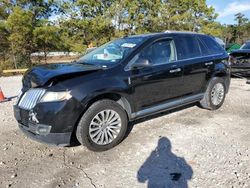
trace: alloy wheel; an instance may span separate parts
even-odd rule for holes
[[[225,94],[224,87],[222,83],[218,83],[216,84],[215,84],[211,92],[211,100],[213,104],[213,105],[217,106],[217,105],[221,104],[222,100],[223,102],[224,94]]]
[[[112,110],[104,110],[95,115],[94,117],[91,121],[89,128],[89,133],[91,140],[95,143],[99,145],[105,145],[111,143],[118,135],[121,129],[121,118],[119,114],[116,111]]]

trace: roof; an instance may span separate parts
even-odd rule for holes
[[[143,37],[150,37],[163,35],[170,34],[190,34],[205,35],[203,34],[194,32],[186,31],[179,31],[167,30],[167,31],[155,33],[150,33],[135,35],[133,35],[125,36],[130,38]]]

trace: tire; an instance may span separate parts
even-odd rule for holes
[[[78,124],[76,132],[76,136],[79,142],[90,150],[95,151],[104,151],[112,148],[120,143],[124,137],[127,130],[128,119],[125,111],[119,104],[112,100],[105,99],[96,102],[91,105],[83,115]],[[106,119],[106,123],[100,123],[105,121],[99,121]],[[95,136],[93,135],[98,134]],[[110,121],[107,120],[110,119]],[[116,129],[113,128],[116,127]]]
[[[204,108],[205,109],[212,110],[216,110],[220,108],[224,102],[226,94],[226,89],[224,79],[219,77],[214,77],[209,83],[203,98],[200,102],[200,107]],[[223,90],[223,95],[221,92],[219,95],[220,96],[216,104],[215,100],[216,101],[213,96],[215,96],[214,91],[215,87],[219,88],[220,92]]]

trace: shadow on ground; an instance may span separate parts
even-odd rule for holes
[[[136,169],[132,174],[137,174],[137,180],[141,183],[147,183],[148,188],[171,188],[175,187],[182,188],[188,187],[187,182],[191,179],[193,172],[192,168],[186,163],[185,159],[177,156],[171,151],[171,144],[169,138],[163,137],[159,139],[158,145],[141,167],[137,173]],[[82,151],[74,155],[66,156],[66,148],[64,151],[64,167],[55,174],[54,177],[58,177],[50,183],[49,187],[56,187],[56,185],[60,185],[62,187],[69,187],[74,185],[74,182],[78,181],[80,182],[80,186],[87,181],[89,183],[94,187],[96,186],[94,181],[96,177],[93,179],[86,173],[90,172],[89,168],[98,162],[101,164],[105,164],[104,166],[115,161],[120,158],[120,153],[116,150],[110,150],[105,152],[97,153],[89,151]],[[173,113],[177,111],[195,106],[195,104],[191,104],[186,106],[175,109],[171,111],[161,113],[137,120],[138,121],[131,122],[126,135],[125,138],[129,135],[135,125],[141,123],[145,121]],[[106,186],[112,187],[112,183],[111,184]],[[106,175],[100,174],[101,177]],[[90,173],[92,175],[94,174]]]
[[[158,142],[158,146],[155,149],[140,168],[137,173],[137,180],[141,183],[147,183],[147,188],[171,188],[175,187],[182,188],[188,188],[188,181],[192,178],[193,172],[192,168],[188,164],[184,158],[176,156],[171,150],[171,143],[169,139],[165,137],[161,137]]]
[[[130,133],[136,125],[144,122],[147,121],[161,117],[167,115],[180,111],[182,111],[182,110],[190,108],[198,105],[197,103],[193,103],[191,104],[190,104],[183,106],[170,110],[168,110],[161,112],[151,115],[150,115],[146,117],[135,120],[129,123],[129,125],[127,129],[127,131],[124,138],[125,140],[129,135]]]
[[[124,141],[127,138],[133,129],[135,125],[142,123],[146,121],[160,117],[177,112],[185,109],[193,107],[198,105],[198,103],[193,103],[191,104],[190,104],[183,106],[170,110],[161,112],[151,115],[150,115],[146,117],[135,120],[131,122],[129,122],[126,133],[123,139]],[[77,139],[75,135],[76,130],[76,126],[73,132],[73,135],[71,139],[71,144],[67,147],[74,147],[79,146],[81,145]]]

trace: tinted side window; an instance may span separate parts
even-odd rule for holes
[[[198,43],[197,38],[191,35],[189,36],[177,36],[175,40],[176,42],[176,46],[178,57],[178,59],[184,59],[193,58],[201,56],[201,54]]]
[[[203,56],[211,54],[210,53],[210,52],[207,46],[200,40],[198,40],[199,45],[201,52]]]
[[[204,35],[205,36],[199,36],[199,39],[205,44],[209,51],[209,54],[216,54],[220,53],[224,51],[222,48],[212,37]]]
[[[139,55],[140,58],[144,58],[149,60],[153,65],[164,64],[169,63],[175,60],[175,55],[174,44],[172,40],[162,40],[154,43],[142,50],[140,54]]]

